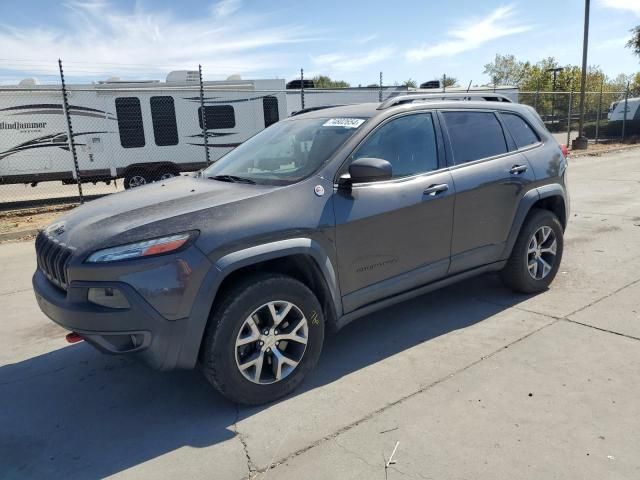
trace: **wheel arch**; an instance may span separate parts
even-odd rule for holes
[[[235,285],[249,275],[254,275],[261,272],[269,272],[285,274],[297,279],[307,286],[316,294],[321,305],[329,328],[335,328],[338,319],[343,314],[335,271],[329,258],[318,243],[310,239],[300,238],[274,242],[230,253],[218,259],[206,275],[191,312],[187,333],[178,360],[178,367],[193,368],[196,364],[206,326],[211,312],[221,297]]]
[[[503,260],[509,257],[522,227],[527,217],[533,209],[543,209],[553,212],[559,219],[563,229],[566,229],[568,218],[568,206],[564,187],[559,184],[549,184],[529,191],[523,196],[518,207],[502,256]]]

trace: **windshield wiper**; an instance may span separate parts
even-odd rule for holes
[[[236,183],[255,184],[256,182],[251,179],[243,177],[232,175],[215,175],[208,178],[220,181]]]

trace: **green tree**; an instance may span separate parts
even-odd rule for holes
[[[414,80],[410,78],[401,83],[401,85],[407,87],[412,88],[416,88],[417,86],[417,82]]]
[[[442,82],[446,88],[455,87],[459,86],[458,85],[458,79],[454,77],[451,77],[444,75],[443,78],[444,81]]]
[[[329,76],[321,75],[317,75],[311,80],[313,80],[315,88],[346,88],[351,86],[348,82],[341,80],[332,80]]]
[[[632,49],[635,55],[640,56],[640,24],[631,30],[632,36],[627,43],[625,47]]]
[[[497,85],[508,85],[519,86],[526,78],[530,74],[531,66],[529,62],[518,61],[514,55],[506,55],[496,54],[494,61],[490,63],[485,64],[483,73],[487,75],[491,78],[491,82]]]

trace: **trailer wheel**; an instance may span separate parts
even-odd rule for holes
[[[169,179],[174,177],[178,175],[178,174],[175,169],[174,169],[170,167],[162,167],[156,171],[156,175],[155,177],[157,181],[160,181]]]
[[[129,189],[141,186],[151,182],[152,179],[148,172],[144,171],[133,171],[126,174],[124,178],[124,185],[125,189]]]

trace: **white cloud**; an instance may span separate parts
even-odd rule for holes
[[[626,11],[629,11],[640,17],[640,0],[600,0],[600,3],[605,7]]]
[[[65,23],[58,27],[43,26],[19,29],[0,23],[0,43],[3,47],[4,56],[14,58],[16,62],[4,61],[0,67],[15,73],[53,75],[57,73],[57,59],[62,58],[66,66],[65,70],[70,76],[103,77],[114,75],[126,77],[154,74],[158,77],[173,69],[194,69],[201,62],[206,78],[221,78],[234,73],[248,74],[272,69],[287,62],[288,58],[277,50],[277,46],[310,40],[312,32],[308,28],[297,24],[274,24],[263,16],[249,13],[238,13],[240,0],[223,0],[213,5],[205,14],[193,19],[179,19],[171,11],[148,11],[138,6],[130,10],[123,10],[106,0],[71,1],[65,4]]]
[[[220,0],[213,6],[216,17],[221,18],[226,17],[237,11],[241,6],[242,0]]]
[[[532,26],[512,21],[515,13],[513,5],[499,7],[485,17],[469,20],[458,27],[448,32],[448,38],[438,43],[427,44],[408,50],[405,55],[409,61],[420,61],[430,58],[452,56],[477,48],[490,41],[530,30]]]
[[[323,70],[325,74],[335,72],[349,72],[362,70],[366,67],[377,64],[392,56],[395,51],[395,47],[383,47],[373,49],[367,52],[352,53],[334,52],[311,57],[316,69]]]

